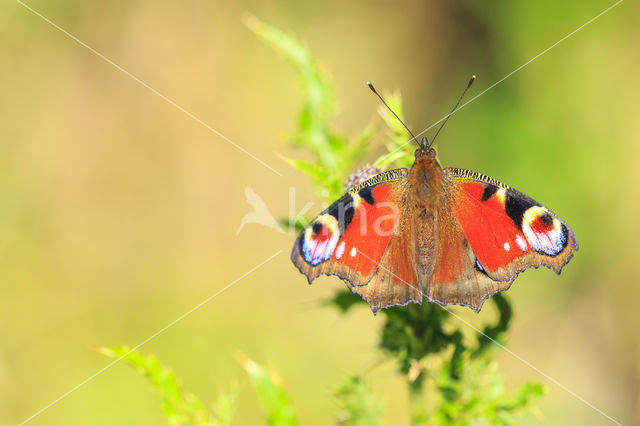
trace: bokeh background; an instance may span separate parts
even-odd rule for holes
[[[236,236],[241,217],[250,210],[243,189],[250,185],[278,217],[287,215],[290,186],[296,189],[296,207],[320,201],[306,178],[279,160],[274,151],[300,156],[284,142],[295,129],[301,95],[293,68],[242,25],[245,11],[302,39],[332,76],[340,106],[334,126],[352,135],[369,122],[379,105],[363,84],[369,79],[382,89],[402,92],[408,124],[418,132],[444,116],[472,73],[479,77],[468,98],[476,95],[614,3],[610,2],[414,1],[237,2],[77,1],[29,1],[29,5],[282,173],[279,177],[16,2],[0,4],[0,396],[0,424],[18,424],[111,361],[92,349],[104,345],[137,344],[280,249],[280,255],[142,347],[143,353],[153,353],[176,371],[187,388],[208,402],[233,382],[240,387],[236,424],[262,422],[257,400],[237,360],[239,351],[278,372],[292,398],[303,424],[331,424],[335,407],[330,390],[345,374],[362,372],[378,358],[376,334],[382,320],[363,307],[343,316],[319,303],[344,285],[337,279],[324,277],[309,287],[287,258],[294,237],[249,224]],[[461,110],[438,138],[443,165],[470,168],[502,180],[549,206],[573,227],[581,248],[559,278],[547,269],[525,272],[509,292],[516,312],[509,336],[509,348],[622,423],[639,423],[640,337],[638,258],[640,191],[640,104],[638,3],[625,1]],[[144,379],[124,365],[115,365],[32,420],[30,424],[163,424],[159,399]],[[528,424],[606,424],[608,420],[505,352],[498,359],[509,384],[538,379],[552,388],[539,405],[544,417],[525,417]],[[383,401],[387,424],[407,424],[409,417],[406,388],[389,362],[365,377]],[[491,312],[475,314],[457,310],[478,324]],[[362,165],[383,151],[381,142]]]

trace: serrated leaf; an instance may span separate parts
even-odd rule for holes
[[[302,160],[290,158],[283,155],[279,153],[275,153],[278,157],[296,169],[312,177],[316,181],[322,182],[328,178],[327,174],[323,167],[315,165],[311,163]]]

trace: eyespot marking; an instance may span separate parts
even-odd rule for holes
[[[523,215],[522,230],[528,243],[535,251],[546,254],[550,256],[555,256],[564,250],[568,241],[566,226],[561,223],[560,220],[552,216],[550,212],[541,206],[533,206],[525,211]]]
[[[312,230],[313,234],[320,234],[324,227],[322,223],[320,222],[315,222],[312,227]]]
[[[304,236],[301,242],[301,251],[305,261],[315,266],[324,261],[328,260],[332,255],[340,236],[340,231],[337,220],[332,214],[321,214],[312,225],[307,227],[304,233]]]

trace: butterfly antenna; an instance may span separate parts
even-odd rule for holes
[[[382,102],[388,110],[392,113],[408,132],[419,147],[421,147],[421,145],[414,134],[411,131],[406,125],[403,121],[389,106],[382,97],[376,90],[372,84],[373,83],[367,82],[367,85],[371,90]]]
[[[455,105],[451,111],[446,117],[434,136],[431,142],[432,146],[435,141],[435,140],[442,129],[448,120],[453,114],[456,110],[464,96],[475,80],[477,76],[473,75],[472,75],[466,87]]]

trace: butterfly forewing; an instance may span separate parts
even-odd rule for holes
[[[556,215],[538,202],[514,189],[496,180],[475,172],[461,169],[445,169],[445,189],[452,211],[478,261],[478,265],[490,278],[500,281],[509,281],[514,279],[518,273],[529,267],[547,266],[559,273],[578,247],[575,236],[569,226]]]
[[[317,217],[300,233],[293,248],[291,258],[294,263],[310,282],[321,274],[336,275],[343,279],[353,291],[358,292],[374,306],[387,306],[392,303],[397,304],[406,303],[408,298],[420,299],[409,290],[392,288],[392,276],[403,276],[416,282],[415,271],[411,262],[411,253],[407,253],[398,236],[400,229],[399,223],[402,212],[402,198],[404,194],[407,173],[406,169],[390,170],[378,175],[348,192]],[[369,288],[357,288],[365,285]]]

